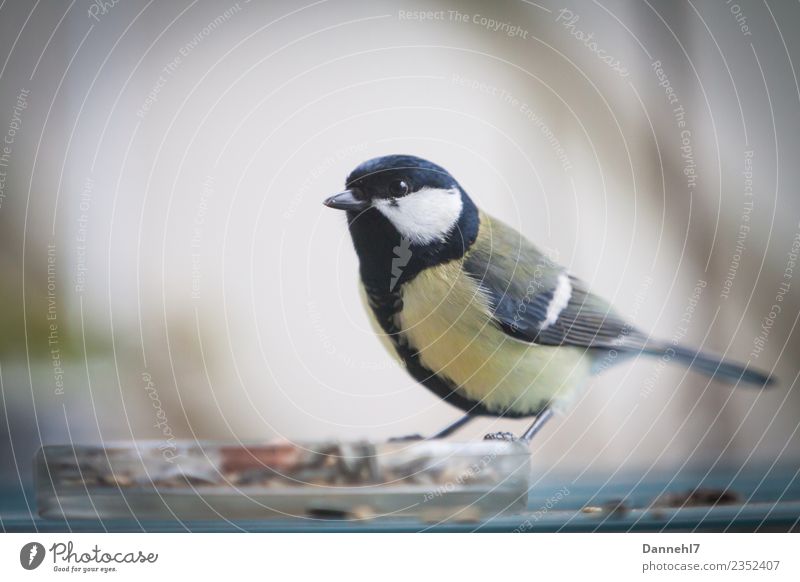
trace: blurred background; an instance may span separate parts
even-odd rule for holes
[[[342,215],[322,207],[323,198],[341,189],[346,174],[365,158],[404,152],[431,159],[449,169],[481,207],[517,228],[652,334],[726,355],[778,375],[780,382],[772,391],[733,390],[653,359],[626,363],[598,377],[569,413],[552,422],[533,445],[535,471],[564,480],[592,479],[732,470],[769,480],[773,470],[800,466],[797,323],[800,312],[800,163],[800,92],[794,63],[800,54],[800,5],[773,1],[625,2],[354,2],[67,1],[34,3],[12,0],[0,4],[0,190],[0,479],[6,492],[30,487],[32,454],[44,443],[103,443],[149,439],[169,445],[177,439],[251,441],[373,438],[433,432],[459,413],[411,381],[375,339],[357,293],[357,265]],[[471,425],[457,437],[474,439],[491,430],[520,431],[526,422],[485,419]]]

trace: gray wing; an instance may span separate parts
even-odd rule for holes
[[[481,222],[481,233],[464,261],[464,270],[476,280],[489,299],[495,324],[510,336],[523,341],[550,346],[568,345],[589,348],[628,350],[643,350],[647,341],[646,336],[631,326],[614,311],[608,303],[589,292],[585,285],[539,251],[515,230],[483,214]]]

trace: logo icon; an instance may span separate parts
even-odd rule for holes
[[[393,291],[403,273],[403,269],[409,262],[412,256],[412,252],[410,248],[411,244],[411,240],[405,237],[401,237],[400,244],[393,248],[394,256],[391,267],[391,278],[389,292]]]
[[[40,566],[45,557],[45,549],[43,545],[37,542],[29,542],[23,546],[20,552],[20,562],[23,568],[27,570],[33,570]]]

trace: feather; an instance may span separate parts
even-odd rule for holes
[[[629,356],[638,353],[661,356],[666,355],[696,371],[727,383],[743,383],[766,387],[774,382],[770,376],[735,363],[724,361],[717,357],[687,348],[650,341],[647,335],[630,325],[603,300],[589,292],[585,284],[551,261],[513,229],[483,213],[478,239],[464,258],[464,269],[477,283],[488,298],[493,323],[511,338],[543,346],[570,346],[588,349],[597,356],[612,349]]]
[[[465,257],[464,270],[474,278],[490,299],[494,323],[510,336],[523,341],[544,345],[559,346],[566,345],[587,348],[641,349],[645,346],[646,336],[633,328],[604,301],[588,292],[585,285],[539,251],[516,231],[497,220],[482,213],[479,237]]]

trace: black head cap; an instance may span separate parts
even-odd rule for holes
[[[441,189],[446,190],[460,187],[456,181],[444,168],[425,159],[410,155],[388,155],[367,160],[354,169],[346,178],[346,186],[364,199],[385,198],[397,198],[417,191],[423,188]]]

